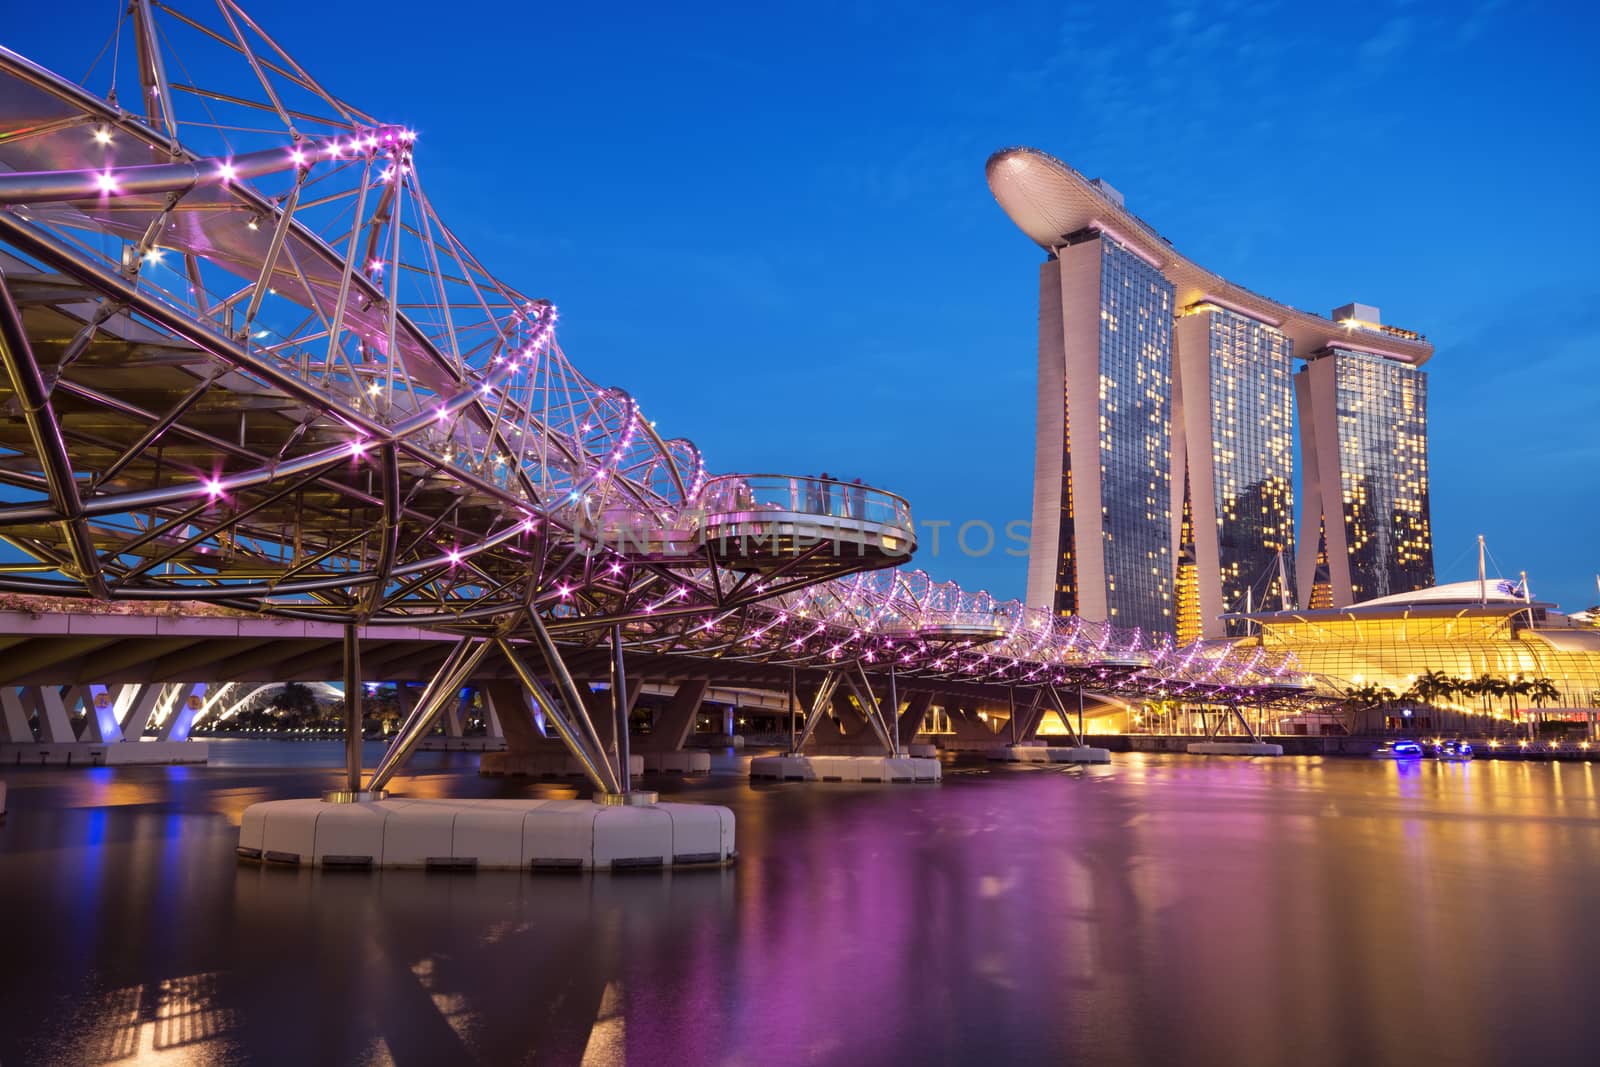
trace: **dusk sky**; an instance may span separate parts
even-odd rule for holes
[[[372,113],[419,129],[418,167],[435,205],[485,262],[514,285],[560,305],[562,347],[594,380],[630,390],[666,434],[692,437],[714,471],[832,472],[907,495],[920,519],[985,520],[997,527],[1030,514],[1038,251],[993,202],[983,162],[998,147],[1031,144],[1119,187],[1133,209],[1189,256],[1242,285],[1321,314],[1352,299],[1381,306],[1386,321],[1425,333],[1437,348],[1430,370],[1432,506],[1439,580],[1472,577],[1480,531],[1505,574],[1527,569],[1536,595],[1574,611],[1595,601],[1600,330],[1596,174],[1600,172],[1600,19],[1588,5],[1413,3],[1334,11],[1271,3],[947,7],[926,2],[799,5],[769,12],[750,6],[329,3],[245,6],[327,85]],[[103,37],[81,6],[59,5],[8,26],[4,44],[77,77]],[[965,558],[947,540],[940,555],[917,558],[929,572],[1009,597],[1022,594],[1025,558]],[[119,4],[104,3],[106,34]]]

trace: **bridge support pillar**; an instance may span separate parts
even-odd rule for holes
[[[653,751],[681,751],[694,729],[699,710],[709,689],[709,680],[690,680],[681,682],[667,706],[658,714],[649,739],[641,745],[642,749]]]
[[[209,687],[207,683],[197,683],[192,686],[182,686],[178,688],[171,711],[163,723],[159,735],[161,741],[186,742],[197,713],[198,706],[202,704]]]
[[[17,744],[32,743],[35,739],[28,712],[24,706],[19,691],[12,687],[6,686],[0,689],[0,725],[4,731],[3,740]]]
[[[116,693],[114,706],[120,718],[119,731],[122,738],[130,740],[140,740],[162,696],[164,686],[153,683],[122,686]]]
[[[911,744],[921,727],[929,709],[932,705],[933,692],[911,692],[897,720],[898,738],[902,747]]]
[[[601,742],[582,692],[572,678],[553,641],[536,613],[529,611],[528,618],[543,659],[555,682],[554,694],[543,685],[509,641],[498,637],[494,642],[529,694],[544,710],[546,723],[554,728],[584,773],[595,786],[600,797],[623,796],[615,767],[609,758],[608,747]],[[634,762],[630,759],[625,768],[630,774],[633,770]],[[638,794],[642,799],[654,794]]]

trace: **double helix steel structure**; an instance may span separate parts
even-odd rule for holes
[[[349,794],[379,790],[486,656],[503,656],[602,791],[626,793],[626,728],[619,731],[620,758],[602,749],[567,661],[588,650],[608,656],[616,684],[629,657],[659,654],[809,670],[826,680],[854,670],[868,690],[885,671],[927,685],[967,682],[1259,698],[1303,689],[1291,663],[1225,645],[1188,647],[1000,601],[899,568],[916,546],[907,502],[880,489],[811,477],[711,474],[689,440],[662,437],[631,395],[581,374],[559,345],[556,306],[502,282],[455,236],[422,183],[427,156],[414,132],[355,108],[328,91],[233,0],[194,14],[151,0],[132,0],[82,85],[0,47],[0,358],[0,486],[0,591],[105,600],[197,602],[345,624],[351,738],[359,736],[359,627],[394,623],[440,629],[460,639],[373,777],[363,785],[357,747],[350,745]]]

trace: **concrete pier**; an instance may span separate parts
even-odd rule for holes
[[[583,777],[584,771],[581,764],[563,749],[553,749],[529,752],[504,751],[483,753],[479,767],[480,774],[490,776],[564,777]],[[629,760],[630,777],[639,777],[645,773],[645,758],[638,754],[631,754]]]
[[[936,782],[941,780],[942,770],[938,760],[920,757],[899,757],[859,755],[782,755],[752,758],[750,769],[750,778],[789,781],[892,783]]]
[[[201,741],[137,741],[128,740],[102,743],[86,742],[38,742],[0,743],[0,765],[111,766],[145,764],[205,764],[208,759],[208,743]]]
[[[507,740],[503,737],[475,736],[446,736],[425,737],[418,745],[418,751],[501,752],[507,750]]]
[[[985,750],[985,758],[992,762],[1033,763],[1045,763],[1050,762],[1048,750],[1043,744],[1008,744],[991,747]]]
[[[1281,756],[1285,753],[1282,745],[1263,742],[1235,741],[1221,742],[1194,742],[1187,745],[1187,752],[1191,754],[1214,755],[1267,756]]]
[[[1109,749],[1089,746],[1074,746],[1072,747],[1052,747],[1047,749],[1050,761],[1057,763],[1088,764],[1107,764],[1111,762]]]
[[[443,870],[507,869],[530,870],[613,870],[724,865],[736,858],[733,813],[717,805],[669,803],[612,807],[585,800],[420,800],[395,798],[362,803],[336,804],[314,799],[271,801],[250,805],[243,814],[237,851],[242,859],[277,864],[343,869],[416,868]]]
[[[643,761],[643,772],[648,773],[658,773],[692,775],[709,774],[711,766],[711,755],[709,751],[645,751],[633,757]]]

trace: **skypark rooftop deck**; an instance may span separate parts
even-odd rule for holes
[[[995,152],[986,164],[987,180],[997,201],[1019,228],[1047,252],[1071,243],[1074,235],[1087,232],[1103,234],[1162,272],[1176,286],[1176,306],[1183,309],[1206,301],[1270,324],[1291,338],[1299,355],[1332,346],[1352,348],[1415,365],[1428,362],[1434,347],[1412,331],[1353,320],[1343,323],[1280,303],[1225,279],[1181,255],[1166,238],[1071,166],[1036,148],[1016,147]]]

